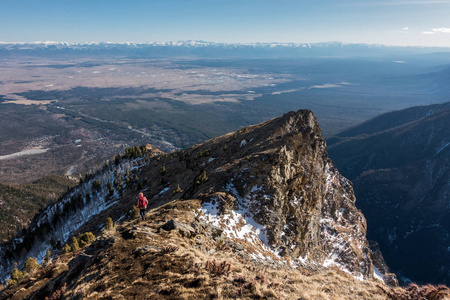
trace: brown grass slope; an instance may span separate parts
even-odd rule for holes
[[[449,288],[428,286],[424,287],[412,286],[406,289],[398,288],[389,288],[374,280],[364,281],[358,280],[336,268],[291,268],[289,264],[268,266],[246,259],[238,249],[241,248],[197,219],[194,210],[202,205],[199,200],[175,201],[148,212],[146,221],[133,220],[117,225],[114,231],[102,234],[93,243],[76,254],[60,256],[55,263],[43,269],[37,274],[27,279],[20,285],[2,292],[1,299],[70,299],[372,299],[447,299],[450,294]],[[161,227],[171,220],[176,220],[178,225],[174,230],[165,230]],[[193,231],[189,232],[182,224],[192,224]]]
[[[360,281],[337,269],[294,269],[287,264],[283,266],[269,267],[243,259],[233,244],[222,236],[216,236],[211,228],[205,227],[197,220],[193,211],[201,205],[199,200],[174,201],[148,213],[146,221],[133,220],[117,226],[114,232],[105,233],[97,238],[95,242],[75,255],[59,257],[52,269],[41,270],[41,274],[27,280],[19,286],[3,291],[2,299],[45,299],[62,293],[61,299],[244,299],[287,299],[293,297],[299,299],[388,299],[389,290],[384,291],[376,281]],[[160,227],[173,218],[181,223],[197,225],[195,231],[191,234],[179,229],[167,231]],[[66,270],[56,276],[61,269]]]

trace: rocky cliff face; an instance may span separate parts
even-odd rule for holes
[[[236,218],[242,217],[245,224],[255,224],[260,240],[264,242],[266,248],[281,257],[289,257],[299,264],[338,265],[358,277],[367,278],[373,276],[373,268],[367,241],[365,237],[366,225],[364,217],[355,207],[355,200],[351,183],[339,174],[333,163],[327,157],[325,141],[321,135],[316,119],[310,111],[301,111],[287,114],[277,119],[258,125],[248,127],[238,132],[205,143],[187,154],[191,157],[199,153],[210,152],[208,158],[203,158],[203,165],[210,180],[196,187],[181,186],[188,191],[181,197],[186,198],[200,198],[205,202],[204,211],[213,218],[228,220],[233,218],[232,214],[240,214]],[[223,150],[224,144],[228,150]]]
[[[383,115],[339,135],[339,139],[330,142],[329,152],[341,171],[353,181],[358,201],[357,206],[361,208],[368,221],[369,227],[368,238],[378,242],[389,266],[406,282],[410,281],[426,283],[450,283],[450,228],[449,217],[450,173],[450,102],[445,104],[416,107]]]
[[[371,279],[384,277],[373,267],[373,257],[366,239],[366,223],[362,214],[356,207],[351,183],[341,175],[327,155],[326,146],[317,121],[311,111],[304,110],[286,114],[281,117],[222,136],[176,153],[164,154],[153,151],[152,155],[127,162],[127,173],[122,162],[114,172],[115,164],[110,164],[106,174],[99,173],[70,194],[67,199],[79,199],[77,203],[98,203],[102,207],[83,220],[83,213],[93,212],[93,207],[86,211],[81,207],[63,217],[62,223],[47,213],[37,217],[34,223],[40,228],[46,228],[48,237],[60,237],[59,242],[64,243],[67,237],[87,231],[100,232],[106,217],[111,216],[117,223],[126,220],[128,211],[135,202],[138,192],[142,190],[149,199],[151,207],[156,208],[172,201],[196,201],[189,213],[193,215],[180,231],[183,236],[193,237],[202,232],[202,228],[215,228],[213,238],[225,239],[241,258],[268,266],[289,266],[296,268],[322,269],[334,266],[359,279]],[[27,253],[41,253],[51,242],[42,247],[42,241],[36,240],[30,249],[23,250],[22,261],[28,257]],[[71,219],[76,219],[76,224],[71,227]],[[379,266],[378,270],[387,270],[386,266]],[[57,209],[52,206],[46,212]]]

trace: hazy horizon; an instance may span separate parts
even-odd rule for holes
[[[450,0],[428,1],[367,1],[343,0],[338,2],[329,0],[309,1],[282,0],[278,1],[262,0],[217,0],[213,1],[199,0],[186,1],[178,0],[167,1],[163,0],[125,2],[116,0],[106,1],[102,0],[94,1],[81,0],[76,2],[47,0],[38,1],[24,0],[4,2],[0,14],[0,41],[13,42],[56,41],[71,42],[102,41],[143,43],[150,41],[177,41],[198,40],[222,43],[289,43],[314,43],[332,41],[354,44],[362,43],[401,46],[450,47]]]

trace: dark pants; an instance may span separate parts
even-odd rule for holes
[[[144,208],[145,209],[140,208],[140,214],[142,218],[142,220],[145,220],[145,215],[146,209]]]

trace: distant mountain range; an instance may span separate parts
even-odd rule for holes
[[[436,47],[412,47],[390,46],[375,44],[351,44],[339,42],[307,43],[222,43],[197,41],[130,43],[98,42],[78,43],[41,41],[43,42],[20,42],[14,43],[0,42],[0,54],[28,54],[43,55],[51,53],[63,54],[67,51],[71,54],[95,54],[93,53],[132,55],[137,56],[180,56],[225,57],[327,57],[360,57],[394,55],[407,55],[424,54],[438,52],[450,52],[450,48]]]
[[[417,282],[450,283],[450,102],[444,104],[415,107],[382,115],[339,134],[336,138],[328,140],[328,151],[341,172],[353,181],[358,207],[362,210],[368,221],[368,238],[378,242],[389,266],[405,281],[411,280]]]

